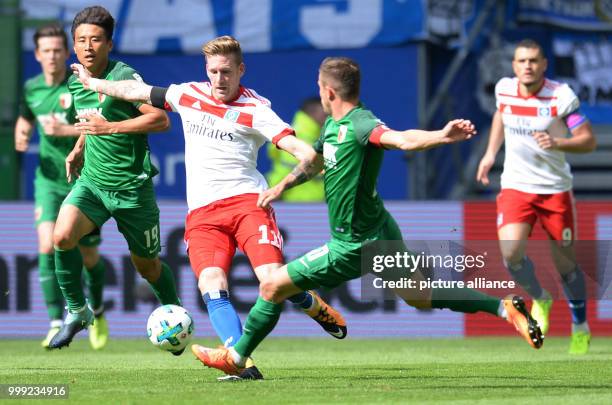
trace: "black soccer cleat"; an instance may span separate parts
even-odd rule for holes
[[[255,365],[246,368],[238,375],[227,375],[217,378],[217,381],[222,382],[232,382],[246,380],[263,380],[264,378],[261,373]]]
[[[250,380],[260,380],[264,379],[263,375],[261,373],[255,365],[246,368],[240,373],[239,377],[243,379]]]

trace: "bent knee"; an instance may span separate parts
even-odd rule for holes
[[[63,250],[68,250],[76,247],[77,243],[76,239],[70,229],[63,229],[56,227],[53,234],[53,245],[57,248]]]
[[[280,286],[271,278],[269,277],[260,282],[259,291],[260,296],[265,300],[269,302],[279,303],[282,299]]]
[[[205,268],[200,274],[198,278],[198,285],[199,289],[203,292],[207,291],[220,290],[225,290],[228,288],[227,277],[223,269],[219,268]]]
[[[54,246],[53,241],[52,239],[47,242],[43,242],[39,243],[39,253],[41,254],[45,254],[50,255],[54,254]]]
[[[506,251],[502,252],[502,258],[506,266],[512,266],[520,263],[524,257],[524,253],[521,248],[517,248],[515,249],[510,249]]]

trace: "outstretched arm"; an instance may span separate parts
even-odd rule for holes
[[[279,140],[277,146],[291,154],[300,161],[293,170],[287,175],[275,186],[261,193],[258,199],[257,206],[265,208],[273,201],[279,198],[284,191],[303,183],[309,180],[319,174],[323,168],[323,160],[321,155],[317,154],[311,146],[294,136],[286,136]]]
[[[110,122],[100,115],[94,114],[79,115],[80,122],[74,124],[81,135],[106,135],[118,133],[124,134],[150,132],[161,132],[167,130],[170,126],[170,122],[166,113],[156,108],[143,104],[138,108],[142,115],[131,119],[117,122]],[[72,64],[71,68],[85,88],[117,98],[133,102],[143,102],[152,105],[151,96],[153,87],[142,82],[134,80],[116,81],[110,81],[92,78],[87,70],[80,64]]]
[[[151,104],[151,92],[153,87],[143,82],[135,80],[110,81],[91,77],[88,71],[80,64],[71,64],[71,68],[78,79],[82,83],[84,88],[113,97],[134,102],[141,102]]]
[[[448,122],[444,128],[438,131],[412,130],[401,131],[387,130],[380,137],[380,144],[387,149],[398,149],[406,151],[416,151],[423,150],[442,145],[453,143],[471,138],[476,132],[474,125],[469,120],[459,119]]]

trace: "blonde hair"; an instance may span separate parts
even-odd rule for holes
[[[242,51],[239,42],[234,38],[228,35],[224,36],[218,37],[204,44],[202,48],[202,52],[207,58],[211,56],[218,55],[234,55],[237,63],[239,66],[243,62]]]

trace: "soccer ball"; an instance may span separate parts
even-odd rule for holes
[[[190,340],[194,330],[194,326],[192,317],[186,309],[180,306],[174,305],[164,305],[155,309],[150,315],[147,322],[147,334],[153,345],[163,350],[171,352],[180,352],[186,347]]]

